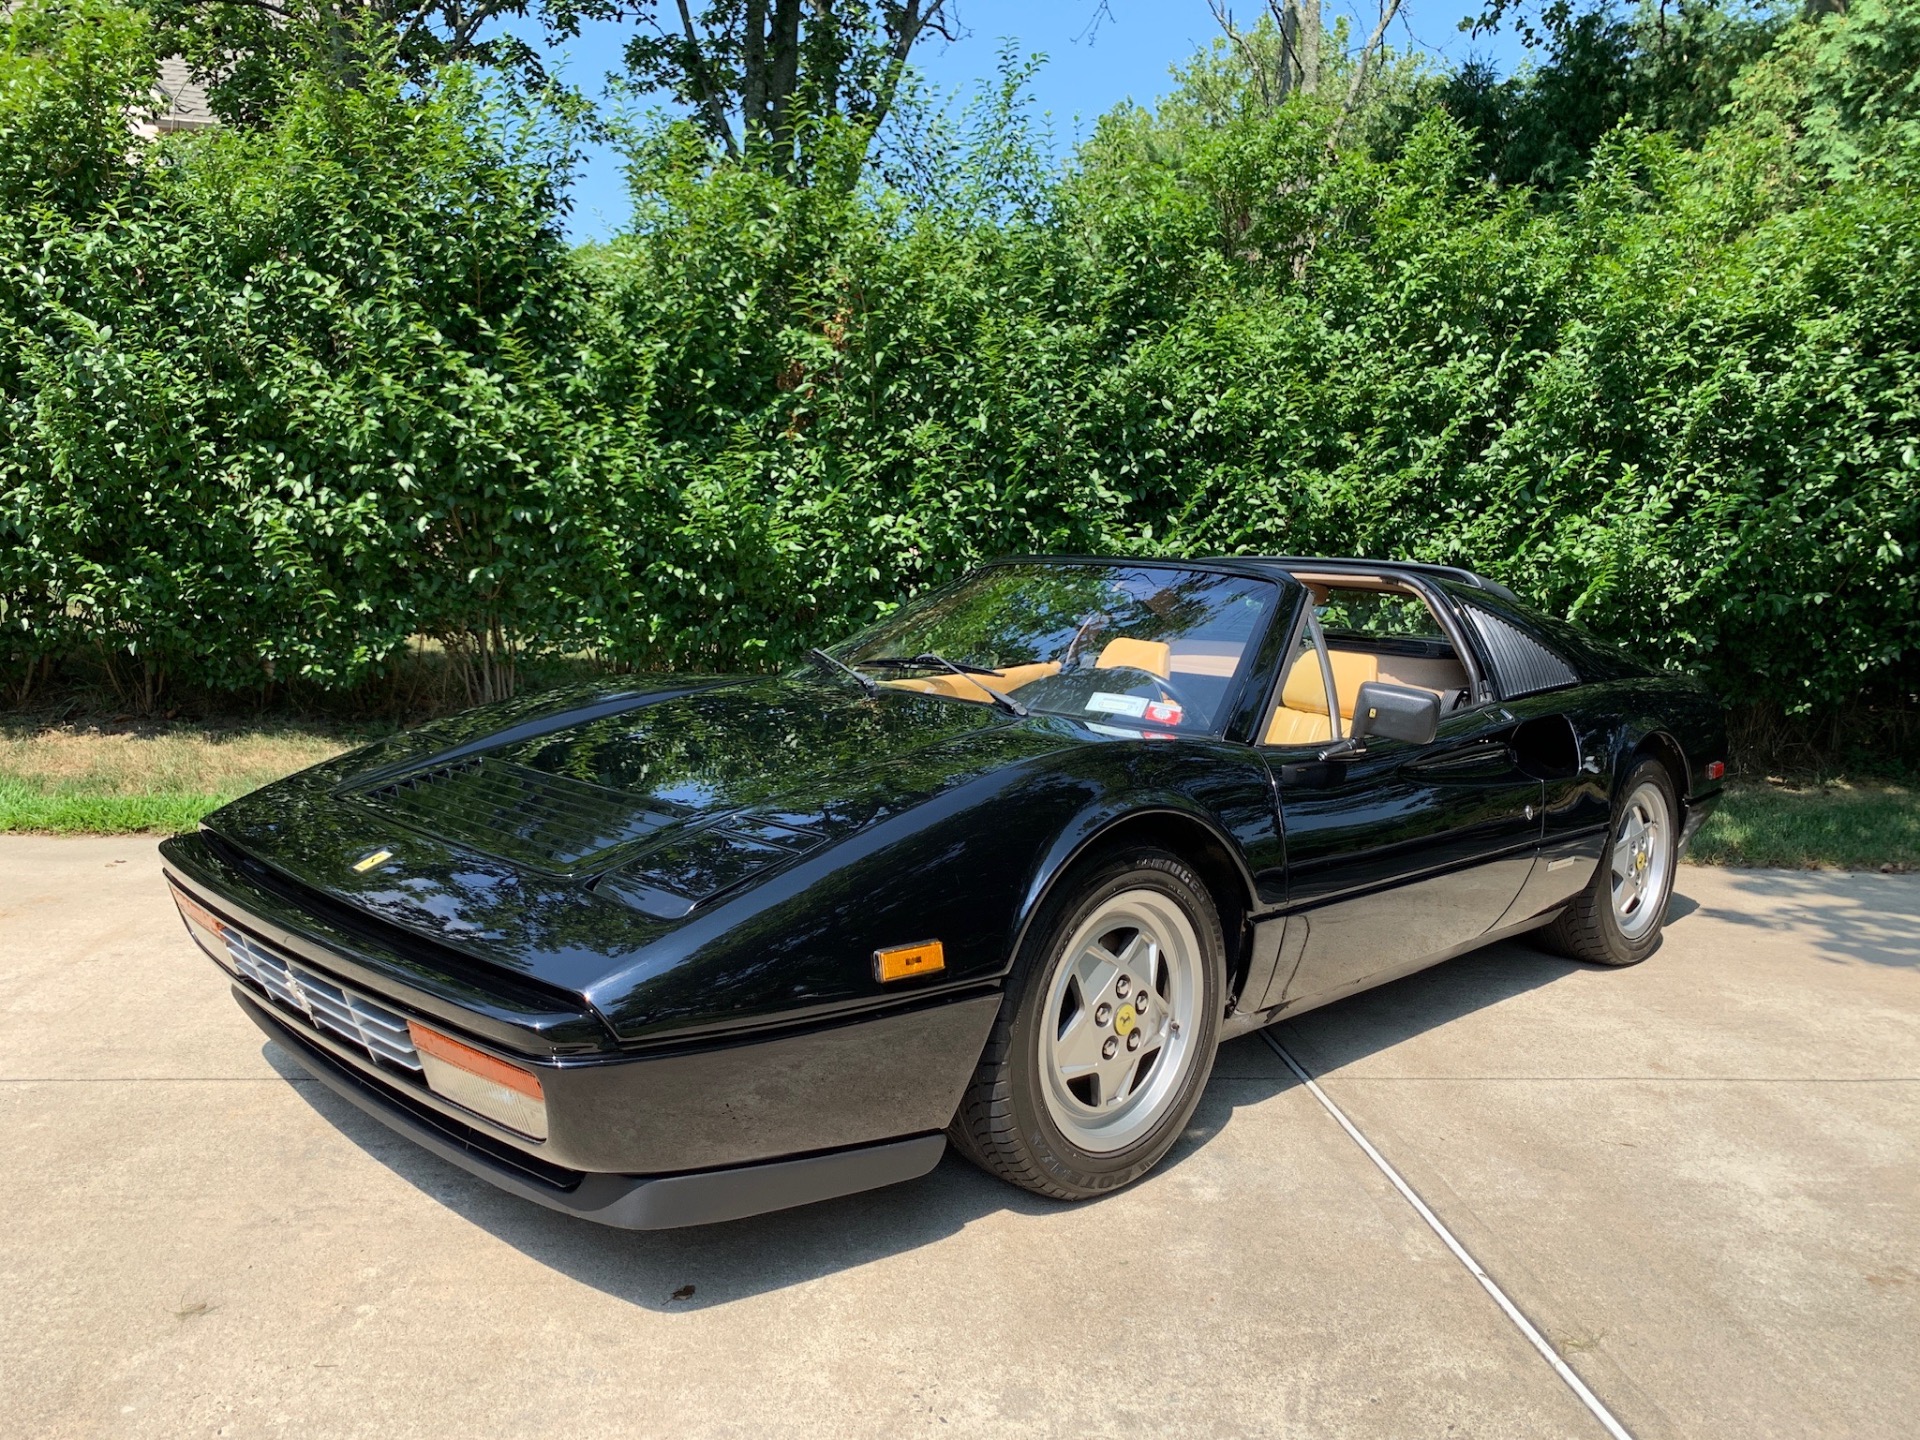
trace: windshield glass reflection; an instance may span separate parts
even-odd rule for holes
[[[838,659],[880,677],[880,685],[984,704],[994,703],[993,690],[1030,710],[1072,717],[1090,725],[1164,733],[1212,733],[1251,656],[1279,593],[1273,581],[1166,565],[1095,563],[999,564],[914,603],[832,652]]]

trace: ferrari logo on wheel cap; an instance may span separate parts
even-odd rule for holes
[[[1137,1023],[1137,1013],[1133,1004],[1126,1004],[1121,1007],[1115,1018],[1114,1027],[1116,1033],[1123,1037],[1127,1036],[1135,1027]]]

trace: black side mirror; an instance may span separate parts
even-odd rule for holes
[[[1382,682],[1365,682],[1358,688],[1349,737],[1358,743],[1370,735],[1400,740],[1417,745],[1431,744],[1436,737],[1440,715],[1440,697],[1432,691]]]

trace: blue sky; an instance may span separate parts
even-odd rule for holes
[[[1185,60],[1219,33],[1205,0],[1109,0],[1110,17],[1089,34],[1093,0],[961,0],[960,15],[968,35],[953,46],[937,40],[917,46],[913,59],[938,92],[965,98],[979,81],[991,76],[1000,42],[1011,39],[1023,53],[1042,52],[1049,58],[1033,84],[1038,110],[1050,113],[1055,139],[1064,156],[1100,115],[1125,99],[1148,105],[1172,86],[1168,67]],[[1459,19],[1481,8],[1468,0],[1405,0],[1389,41],[1398,49],[1413,46],[1456,61],[1474,53],[1490,59],[1505,72],[1522,57],[1511,35],[1471,38],[1457,31]],[[607,237],[625,223],[628,207],[618,154],[600,149],[589,154],[575,185],[570,231],[575,241]],[[597,94],[601,76],[620,67],[620,51],[631,27],[597,24],[552,53],[570,80]],[[1379,13],[1372,3],[1326,0],[1328,17],[1345,12],[1361,37],[1370,31]],[[1261,0],[1236,0],[1235,13],[1249,23],[1262,8]]]

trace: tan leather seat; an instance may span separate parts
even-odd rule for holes
[[[1125,667],[1146,671],[1165,679],[1170,675],[1171,646],[1167,643],[1122,637],[1108,643],[1097,658],[1095,669],[1107,669]]]
[[[1274,745],[1307,744],[1332,740],[1332,727],[1317,653],[1307,650],[1296,659],[1283,685],[1280,704],[1276,706],[1263,743]],[[1329,658],[1341,717],[1352,719],[1360,685],[1379,679],[1378,659],[1369,653],[1329,650]]]
[[[965,700],[985,702],[988,698],[980,687],[961,675],[948,673],[929,676],[880,681],[888,687],[923,693],[935,693]],[[992,675],[982,675],[980,679],[1002,693],[1009,693],[1035,680],[1060,673],[1059,662],[1039,662],[1005,667],[997,678]]]

